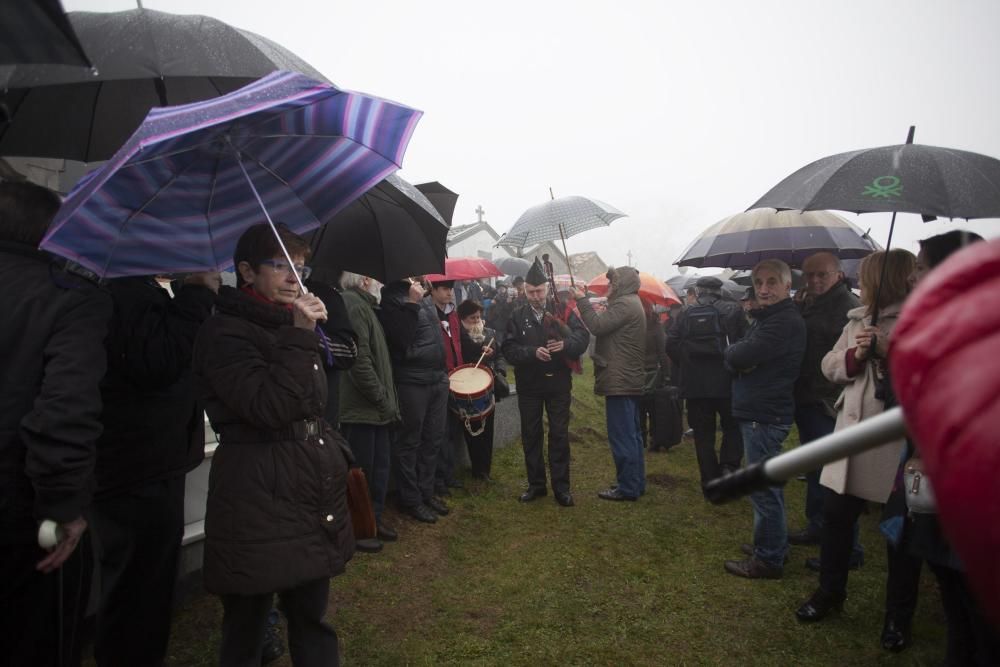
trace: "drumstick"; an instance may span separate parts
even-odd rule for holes
[[[479,359],[476,363],[474,367],[478,368],[484,358],[485,358],[487,350],[491,347],[495,339],[496,338],[492,338],[489,342],[485,347],[483,353]]]

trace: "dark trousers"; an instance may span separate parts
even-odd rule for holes
[[[293,665],[297,667],[327,667],[339,665],[338,637],[333,627],[325,622],[330,583],[329,579],[323,578],[278,593],[280,607],[288,622],[288,646]],[[224,610],[219,661],[220,667],[259,667],[267,623],[273,600],[273,593],[254,595],[221,595]]]
[[[438,452],[435,477],[435,489],[442,495],[446,494],[448,487],[456,485],[455,473],[456,467],[456,443],[461,443],[463,439],[464,426],[463,421],[449,409],[446,415],[445,431]]]
[[[380,520],[384,509],[391,466],[390,429],[388,425],[378,425],[355,423],[342,423],[341,432],[350,444],[356,462],[362,469],[368,484],[376,521]]]
[[[555,386],[551,390],[529,394],[521,393],[521,386],[517,395],[521,422],[522,441],[529,487],[538,490],[547,489],[543,447],[544,436],[543,427],[543,408],[548,417],[549,455],[549,466],[553,491],[558,493],[570,491],[570,475],[569,471],[570,453],[568,431],[571,395],[569,388]]]
[[[1000,665],[1000,631],[990,625],[989,621],[983,617],[977,602],[971,594],[962,572],[928,561],[937,580],[947,623],[947,645],[945,663],[948,667]]]
[[[854,542],[853,536],[857,522],[866,505],[866,500],[847,494],[840,494],[829,490],[824,499],[824,527],[822,535],[820,556],[821,568],[819,580],[821,589],[829,593],[840,596],[846,595],[849,567]],[[887,546],[886,612],[906,622],[912,618],[916,605],[916,599],[922,560],[908,555],[905,537],[899,547]]]
[[[495,410],[482,422],[472,424],[474,431],[483,428],[482,434],[473,435],[463,426],[464,437],[468,451],[471,467],[472,476],[478,478],[484,478],[489,476],[491,469],[494,441],[494,430]]]
[[[398,384],[397,389],[403,426],[397,431],[392,450],[392,463],[395,475],[400,504],[405,507],[418,506],[433,497],[437,457],[442,443],[447,436],[447,413],[448,383],[441,382],[430,385]]]
[[[688,422],[694,433],[695,448],[699,466],[702,488],[725,471],[740,468],[743,452],[743,444],[739,426],[731,413],[731,398],[690,398],[686,400]],[[715,450],[717,422],[716,414],[721,425],[723,434],[718,456]]]
[[[165,658],[170,631],[174,590],[184,526],[184,475],[178,475],[169,479],[145,484],[114,496],[95,498],[91,513],[91,523],[98,566],[99,601],[94,646],[95,659],[101,667],[160,665]]]
[[[81,662],[80,624],[89,597],[91,573],[93,566],[89,529],[83,536],[76,549],[59,571],[43,574],[35,569],[36,564],[48,554],[35,544],[0,545],[0,650],[0,663],[14,666],[27,665],[34,667],[78,667]],[[62,612],[60,629],[60,597]]]

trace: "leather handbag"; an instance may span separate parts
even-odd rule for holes
[[[347,498],[355,539],[371,539],[376,537],[377,532],[376,521],[367,482],[363,470],[359,467],[350,467],[347,479]]]
[[[935,500],[930,480],[926,473],[921,459],[916,457],[908,459],[904,465],[903,477],[906,503],[910,513],[927,514],[933,514],[937,512]]]

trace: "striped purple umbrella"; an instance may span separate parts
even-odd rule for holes
[[[222,270],[231,266],[236,242],[247,227],[262,222],[283,222],[298,234],[320,226],[398,167],[421,112],[395,103],[339,89],[295,73],[276,72],[230,94],[195,104],[153,109],[125,145],[104,166],[81,181],[69,195],[40,246],[68,258],[105,277]]]
[[[827,211],[813,211],[805,212],[790,210],[777,211],[771,208],[760,208],[730,216],[709,227],[694,240],[675,263],[681,266],[704,267],[723,267],[735,269],[750,269],[763,259],[779,259],[797,268],[806,257],[820,251],[830,252],[842,259],[861,258],[879,248],[861,229],[848,220]]]

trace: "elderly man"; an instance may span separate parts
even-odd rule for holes
[[[393,380],[391,359],[383,330],[376,313],[381,287],[380,283],[372,278],[345,271],[341,279],[343,298],[351,324],[357,337],[357,358],[352,367],[340,376],[341,416],[341,431],[350,444],[357,463],[363,470],[368,481],[377,527],[377,538],[381,541],[396,541],[397,532],[382,520],[389,478],[391,458],[390,429],[392,424],[400,420],[397,392]]]
[[[747,323],[739,304],[722,298],[722,281],[715,277],[701,277],[696,282],[697,301],[681,311],[667,335],[666,350],[680,371],[678,384],[682,398],[686,399],[688,420],[693,432],[702,488],[719,475],[738,469],[744,451],[739,427],[732,416],[731,403],[732,374],[725,366],[723,355],[729,344],[738,340],[743,336]],[[717,415],[723,431],[719,454],[715,450],[717,423]]]
[[[779,260],[764,260],[753,267],[752,278],[759,308],[753,311],[754,321],[744,339],[731,345],[725,352],[726,361],[736,374],[733,384],[732,409],[741,429],[747,464],[753,464],[779,453],[791,427],[794,415],[794,384],[798,377],[806,344],[806,330],[804,321],[790,298],[791,272],[787,264]],[[787,548],[787,533],[782,487],[775,486],[750,494],[754,513],[753,544],[742,546],[749,559],[725,561],[725,571],[740,577],[777,579],[782,577]]]
[[[639,424],[639,404],[644,388],[645,373],[646,319],[643,307],[638,295],[639,284],[639,272],[630,266],[608,270],[610,287],[606,311],[597,314],[582,288],[576,288],[577,304],[584,323],[596,337],[595,351],[593,355],[595,374],[594,393],[605,397],[607,432],[617,474],[617,485],[598,493],[599,498],[612,501],[634,501],[645,492],[645,474],[643,442]]]
[[[0,626],[6,665],[80,664],[81,639],[77,621],[83,616],[92,564],[85,515],[91,500],[97,440],[102,431],[100,382],[106,370],[105,336],[112,311],[111,298],[90,283],[61,269],[38,245],[61,203],[58,194],[30,183],[0,183],[0,274],[4,287],[0,294],[5,323],[0,332],[0,405],[0,481],[5,499],[0,502]],[[38,542],[39,522],[50,519],[62,528],[58,544],[43,549]]]
[[[589,334],[580,319],[571,310],[564,323],[545,311],[548,295],[548,281],[537,258],[526,277],[525,292],[527,303],[514,309],[509,322],[502,348],[503,355],[514,368],[523,447],[529,487],[520,497],[520,502],[529,502],[547,494],[543,449],[543,409],[548,414],[549,432],[549,463],[552,488],[556,502],[563,506],[572,506],[574,502],[570,490],[570,455],[568,431],[572,383],[571,366],[587,349]]]
[[[837,411],[833,407],[843,387],[828,381],[820,368],[822,359],[834,346],[848,320],[847,311],[860,306],[860,300],[849,290],[839,259],[830,252],[820,252],[807,257],[802,266],[805,282],[805,297],[801,300],[800,311],[806,326],[806,346],[799,377],[795,385],[795,419],[802,445],[834,432]],[[805,512],[807,523],[806,528],[788,534],[789,543],[798,545],[819,544],[822,528],[822,512],[824,489],[819,483],[819,469],[806,474],[807,482]],[[861,557],[860,548],[856,544],[854,561],[859,564]]]

